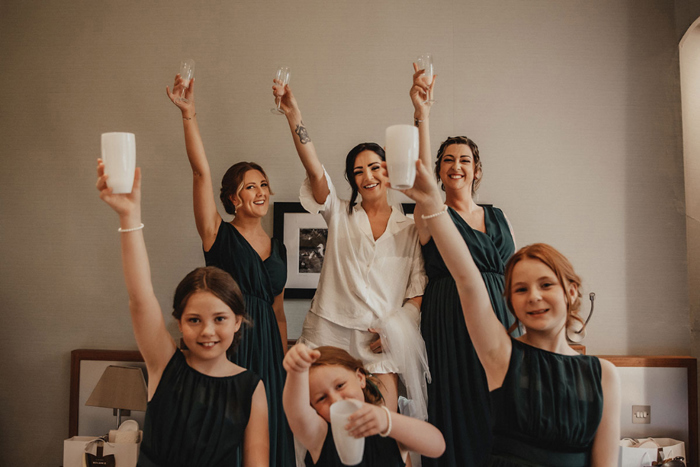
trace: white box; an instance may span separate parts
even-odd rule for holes
[[[116,467],[136,467],[140,447],[140,443],[111,443],[105,442],[104,447],[103,454],[115,454]],[[87,436],[75,436],[64,441],[63,467],[83,467],[83,457],[87,444],[98,438]],[[91,446],[90,452],[96,455],[96,443]]]

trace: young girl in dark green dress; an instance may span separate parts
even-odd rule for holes
[[[182,280],[175,293],[173,315],[176,319],[188,351],[179,350],[167,329],[152,286],[149,263],[142,230],[140,201],[141,185],[140,169],[136,170],[133,191],[128,194],[114,194],[108,186],[103,163],[98,160],[98,176],[97,187],[103,200],[119,214],[123,265],[135,337],[148,371],[148,404],[138,465],[142,467],[267,467],[269,449],[265,387],[257,375],[227,360],[227,351],[234,348],[240,336],[240,328],[245,314],[242,294],[235,281],[225,271],[212,267],[195,269]]]
[[[541,466],[561,467],[616,466],[620,431],[620,385],[616,369],[610,362],[579,354],[568,345],[566,331],[581,321],[579,315],[581,282],[568,260],[551,246],[536,244],[524,247],[509,260],[505,275],[505,293],[509,308],[526,331],[521,338],[512,338],[495,315],[487,288],[469,250],[447,212],[436,184],[423,164],[418,162],[415,186],[403,192],[416,201],[422,212],[422,216],[456,284],[461,302],[464,319],[477,354],[483,366],[493,406],[494,435],[493,446],[486,465],[502,467]]]
[[[324,346],[312,350],[303,344],[296,344],[285,356],[284,364],[288,374],[284,392],[284,407],[291,427],[296,437],[308,451],[305,460],[307,466],[334,467],[342,466],[332,438],[330,423],[330,406],[337,401],[347,399],[357,400],[363,403],[359,409],[349,417],[351,421],[346,428],[355,438],[365,437],[365,447],[363,459],[359,466],[394,467],[404,466],[409,451],[432,457],[438,457],[444,450],[444,440],[438,429],[426,422],[389,411],[383,403],[379,380],[366,371],[361,361],[353,357],[344,350],[336,347]]]
[[[269,181],[262,167],[252,162],[240,162],[230,167],[223,177],[220,198],[227,213],[236,217],[230,222],[224,222],[217,211],[210,171],[198,126],[195,108],[194,79],[185,91],[183,79],[177,74],[172,92],[167,88],[169,98],[182,112],[187,154],[192,169],[195,223],[202,242],[206,264],[219,267],[229,273],[239,284],[245,299],[246,309],[251,325],[243,324],[241,344],[230,357],[233,362],[249,369],[259,375],[265,384],[268,399],[270,442],[270,466],[294,465],[293,439],[284,415],[281,401],[285,375],[281,365],[287,345],[287,328],[283,305],[287,270],[285,246],[277,239],[271,239],[263,229],[261,221],[268,211],[271,192]],[[186,100],[178,98],[184,90]]]

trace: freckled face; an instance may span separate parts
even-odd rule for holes
[[[322,365],[311,368],[309,375],[310,401],[312,406],[325,421],[330,422],[330,406],[335,402],[340,400],[351,399],[365,402],[363,390],[366,384],[365,376],[359,371],[353,372],[342,366],[338,365]]]
[[[361,152],[356,156],[354,165],[353,174],[355,182],[358,187],[359,192],[363,199],[371,200],[386,197],[388,178],[385,170],[381,166],[382,161],[379,155],[369,149]]]
[[[232,195],[232,201],[236,209],[237,214],[245,213],[245,214],[256,217],[263,217],[267,212],[269,208],[269,199],[270,195],[269,184],[264,175],[260,171],[252,169],[248,171],[244,174],[243,187],[237,195]]]
[[[439,175],[441,181],[445,187],[445,190],[454,190],[467,189],[471,190],[475,176],[480,176],[480,172],[475,174],[475,168],[474,157],[471,149],[468,145],[462,144],[450,144],[445,150],[441,159]]]
[[[571,302],[576,297],[577,289],[575,284],[562,285],[553,271],[541,261],[530,258],[525,258],[518,262],[512,270],[513,277],[511,293],[511,302],[516,316],[529,332],[549,332],[558,333],[565,327],[568,313],[567,308],[567,293]]]

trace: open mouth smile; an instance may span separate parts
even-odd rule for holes
[[[217,344],[219,343],[217,342],[199,342],[198,345],[200,345],[204,347],[205,348],[211,348]]]
[[[549,311],[549,309],[540,309],[542,310],[538,310],[526,312],[528,314],[526,315],[534,316],[538,316],[543,314]]]
[[[376,183],[373,183],[375,184],[365,185],[364,184],[363,188],[369,190],[374,188],[378,186],[380,184]]]

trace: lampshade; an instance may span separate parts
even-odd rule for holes
[[[143,374],[141,369],[136,367],[123,367],[111,365],[107,367],[87,401],[85,405],[92,406],[130,410],[145,411],[147,407],[147,389]]]

